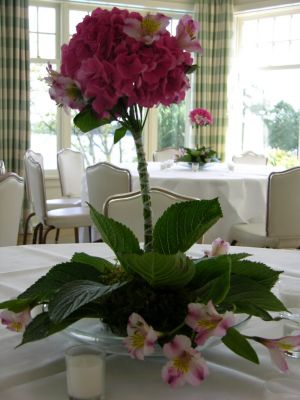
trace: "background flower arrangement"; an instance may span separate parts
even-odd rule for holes
[[[210,162],[217,162],[221,161],[217,158],[217,154],[215,150],[203,146],[199,148],[184,148],[180,149],[180,155],[176,157],[176,162],[177,162],[199,163],[201,165],[203,165]]]
[[[172,36],[166,29],[168,18],[160,14],[143,16],[114,8],[110,11],[97,9],[80,23],[69,44],[62,47],[62,62],[60,74],[48,66],[50,94],[59,106],[74,108],[79,111],[73,122],[84,132],[115,120],[122,126],[114,132],[116,143],[130,130],[136,146],[143,205],[145,242],[142,248],[132,232],[125,226],[100,214],[91,206],[91,216],[103,239],[116,254],[117,264],[83,253],[75,253],[70,261],[55,266],[15,299],[1,303],[1,322],[10,329],[23,332],[22,344],[41,339],[64,329],[81,318],[99,318],[108,325],[113,332],[126,336],[124,343],[132,357],[142,359],[153,352],[155,343],[159,344],[168,360],[162,371],[162,380],[174,387],[189,383],[196,386],[208,376],[208,367],[197,347],[213,336],[221,337],[224,344],[237,354],[258,364],[257,355],[249,341],[253,340],[269,348],[281,370],[287,370],[283,351],[288,347],[300,346],[300,336],[274,340],[244,336],[235,329],[235,314],[244,313],[272,321],[274,317],[268,312],[285,310],[284,305],[270,292],[280,273],[262,264],[246,260],[247,254],[227,255],[228,245],[221,240],[216,241],[208,255],[196,260],[190,258],[186,252],[223,214],[217,199],[177,203],[166,210],[153,229],[149,188],[149,179],[142,141],[142,133],[149,108],[159,104],[169,105],[182,100],[189,85],[188,74],[195,69],[190,51],[202,51],[196,36],[199,24],[186,15],[179,22],[176,35]],[[43,311],[32,319],[30,311],[41,305]]]

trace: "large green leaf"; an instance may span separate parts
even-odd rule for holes
[[[285,306],[282,303],[271,291],[262,284],[255,281],[244,276],[234,275],[231,278],[231,286],[227,296],[223,301],[229,304],[236,304],[243,313],[243,304],[247,307],[250,305],[254,305],[266,311],[281,311],[286,310]]]
[[[110,271],[116,267],[111,263],[105,259],[98,257],[89,255],[83,252],[80,253],[74,253],[71,259],[72,262],[75,262],[92,266],[97,269],[100,273],[106,273]]]
[[[184,252],[190,248],[208,229],[222,217],[222,212],[217,198],[212,200],[202,200],[188,201],[174,204],[166,210],[162,216],[158,220],[155,226],[153,236],[153,241],[154,251],[164,254],[174,254],[179,251]]]
[[[88,105],[79,113],[75,116],[73,120],[75,125],[83,132],[85,133],[90,131],[101,126],[108,124],[112,121],[108,119],[99,119],[95,112],[93,110],[91,106],[92,105]]]
[[[17,298],[23,299],[42,300],[48,300],[60,287],[69,282],[75,280],[84,279],[93,281],[97,282],[101,282],[101,275],[97,269],[89,265],[82,264],[80,263],[69,262],[65,263],[59,264],[51,268],[50,271],[39,279]]]
[[[57,323],[62,321],[79,308],[120,287],[124,285],[119,283],[110,286],[104,285],[100,283],[86,280],[75,280],[64,285],[54,298],[49,302],[49,313],[50,319]]]
[[[15,298],[17,299],[13,299],[5,301],[0,303],[0,310],[3,309],[8,309],[16,313],[20,312],[28,307],[32,304],[32,299],[23,299]]]
[[[255,351],[253,348],[242,334],[240,334],[237,330],[233,328],[228,328],[226,336],[222,337],[222,342],[231,350],[240,356],[244,358],[257,364],[259,364],[259,360]]]
[[[184,254],[180,252],[176,254],[169,255],[165,255],[153,252],[149,253],[145,253],[141,255],[131,254],[123,254],[118,257],[125,268],[133,273],[137,274],[150,284],[151,286],[158,287],[166,286],[177,287],[181,287],[186,286],[193,277],[195,270],[193,262]]]
[[[116,254],[129,253],[139,254],[143,252],[140,248],[138,240],[132,231],[126,226],[118,222],[99,213],[93,206],[89,204],[91,212],[91,217],[95,225],[100,233],[102,238],[105,243],[107,243]]]
[[[115,130],[114,137],[114,144],[118,143],[126,134],[127,130],[127,128],[123,126]]]

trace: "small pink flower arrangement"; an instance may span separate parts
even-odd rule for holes
[[[213,123],[213,119],[211,113],[207,110],[203,108],[197,108],[193,110],[192,110],[189,115],[191,123],[194,125],[203,126],[211,125]]]

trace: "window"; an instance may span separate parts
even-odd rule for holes
[[[60,67],[60,47],[62,43],[66,43],[75,31],[77,24],[83,19],[86,14],[91,12],[97,6],[92,4],[80,5],[69,2],[53,2],[32,1],[29,8],[30,32],[31,80],[31,149],[42,153],[44,157],[45,169],[56,169],[56,152],[63,147],[72,147],[83,152],[85,156],[86,165],[106,160],[113,162],[126,162],[135,160],[135,152],[133,140],[129,132],[117,145],[113,145],[113,134],[117,124],[101,127],[87,134],[83,134],[74,126],[71,118],[75,113],[67,114],[61,109],[57,109],[55,102],[49,98],[48,88],[43,78],[47,75],[46,68],[48,62],[52,63],[54,70]],[[190,99],[188,95],[186,101],[179,105],[174,105],[170,107],[159,107],[151,111],[148,120],[146,131],[151,132],[151,137],[145,137],[146,150],[150,160],[152,152],[158,148],[173,146],[177,147],[183,145],[186,139],[186,116],[189,108]],[[177,10],[173,12],[161,11],[173,18],[169,28],[174,34],[179,19],[178,15],[189,12],[183,9],[181,13]],[[147,12],[146,8],[139,7],[138,12]],[[149,12],[158,12],[156,9]]]
[[[237,48],[235,62],[231,75],[232,101],[228,147],[228,155],[249,150],[264,153],[268,156],[269,163],[289,167],[298,164],[299,150],[299,128],[300,106],[299,90],[300,74],[300,10],[289,11],[281,9],[280,11],[268,12],[237,16],[236,42]]]

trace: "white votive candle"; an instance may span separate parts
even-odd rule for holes
[[[104,400],[105,384],[105,354],[99,349],[89,346],[78,345],[71,348],[66,351],[66,368],[67,384],[69,399],[74,400]]]

